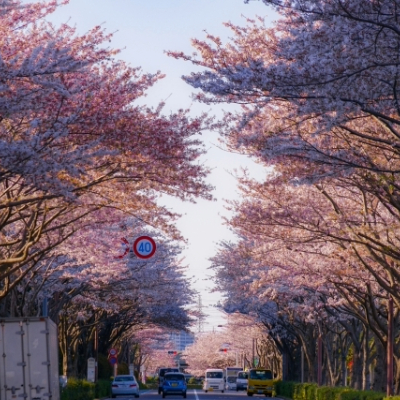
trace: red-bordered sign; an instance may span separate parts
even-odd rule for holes
[[[115,348],[111,348],[109,351],[109,355],[111,356],[115,356],[117,354],[117,350]]]
[[[133,250],[135,254],[138,258],[145,259],[151,258],[155,253],[156,249],[156,244],[154,240],[150,237],[148,236],[139,236],[135,241],[133,245]]]
[[[122,255],[115,256],[114,258],[118,259],[122,259],[123,257],[129,253],[129,243],[127,239],[125,238],[120,238],[123,250],[124,251]]]
[[[108,359],[111,365],[113,365],[117,364],[117,357],[113,356],[109,357]]]

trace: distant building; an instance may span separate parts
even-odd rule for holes
[[[174,332],[170,334],[169,340],[174,343],[175,347],[175,350],[179,351],[183,351],[186,347],[192,344],[193,344],[195,339],[194,334],[188,333],[184,331],[179,331],[181,332]]]

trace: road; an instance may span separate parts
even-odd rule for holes
[[[210,392],[206,393],[199,389],[194,390],[187,390],[187,399],[194,400],[211,400],[215,399],[220,400],[236,400],[248,398],[245,391],[241,391],[237,392],[232,390],[223,392],[225,393],[217,392]],[[162,395],[158,394],[157,390],[145,390],[140,392],[140,398],[144,398],[146,400],[162,400]],[[183,399],[183,396],[177,395],[171,395],[164,398],[167,400]],[[134,396],[117,396],[116,400],[134,400]],[[262,395],[254,395],[251,399],[257,400],[257,398],[266,398]]]

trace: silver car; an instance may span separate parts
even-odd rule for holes
[[[137,399],[139,396],[139,385],[133,375],[116,375],[112,383],[111,390],[112,398],[114,398],[118,395],[134,395]]]

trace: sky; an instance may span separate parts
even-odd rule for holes
[[[98,25],[102,25],[108,32],[114,33],[110,47],[122,49],[117,58],[121,59],[135,67],[140,66],[145,73],[153,73],[159,70],[166,74],[166,78],[156,84],[148,93],[144,103],[150,106],[155,106],[161,101],[166,101],[165,112],[190,108],[193,116],[199,115],[203,110],[213,115],[221,115],[221,109],[192,102],[191,96],[194,90],[181,79],[181,75],[187,75],[196,70],[192,64],[169,57],[164,52],[168,50],[182,51],[190,55],[194,50],[191,46],[191,38],[204,39],[207,32],[220,37],[226,42],[231,33],[222,23],[229,21],[237,25],[245,25],[245,17],[252,18],[257,15],[265,18],[267,25],[277,18],[272,10],[258,0],[253,0],[248,4],[244,4],[244,0],[70,0],[69,4],[59,8],[50,18],[55,24],[64,23],[76,26],[78,33],[83,33]],[[254,178],[261,179],[266,176],[266,170],[243,155],[228,153],[219,147],[217,134],[213,132],[206,132],[201,136],[208,151],[201,161],[213,170],[206,181],[215,187],[213,194],[216,200],[212,202],[200,200],[195,204],[183,203],[177,200],[166,200],[165,204],[174,211],[183,214],[177,225],[187,241],[184,252],[184,263],[188,265],[188,275],[193,281],[193,288],[199,292],[204,312],[208,315],[203,325],[203,331],[217,330],[226,320],[223,314],[213,306],[223,299],[220,293],[212,293],[213,284],[209,258],[216,254],[218,241],[236,239],[223,223],[221,216],[230,216],[224,207],[224,199],[237,198],[236,181],[232,174],[235,168],[246,167]]]

